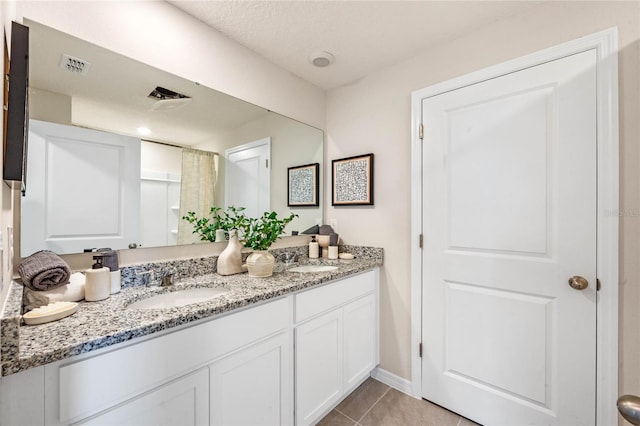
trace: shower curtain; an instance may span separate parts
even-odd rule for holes
[[[207,217],[212,206],[216,205],[216,191],[218,167],[218,153],[186,148],[182,149],[182,167],[179,216],[177,240],[177,244],[188,244],[200,242],[199,236],[193,233],[193,225],[181,218],[191,211],[195,212],[197,217]]]

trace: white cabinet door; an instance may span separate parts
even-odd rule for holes
[[[292,349],[290,332],[286,332],[232,354],[210,365],[210,381],[211,385],[210,404],[211,425],[219,426],[280,425],[292,425],[293,414]]]
[[[313,424],[366,378],[377,365],[379,360],[377,271],[371,271],[296,295],[295,311],[299,324],[295,330],[295,347],[296,419],[297,425]]]
[[[375,294],[372,294],[343,307],[344,331],[344,384],[345,392],[357,386],[374,369],[378,362],[377,310]]]
[[[140,425],[168,426],[209,425],[209,373],[207,368],[202,368],[196,372],[153,390],[123,404],[103,414],[97,416],[81,424],[86,425]]]
[[[341,398],[343,390],[343,348],[342,309],[337,309],[296,327],[295,333],[296,343],[296,425],[302,425],[310,424]]]
[[[44,366],[40,366],[6,376],[0,378],[0,425],[44,425],[45,416],[44,407],[45,409]]]

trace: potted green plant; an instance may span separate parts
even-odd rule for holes
[[[246,217],[243,212],[246,209],[242,207],[237,208],[233,206],[228,207],[224,212],[221,207],[212,206],[208,217],[198,218],[195,212],[191,211],[181,218],[192,224],[194,228],[193,233],[199,235],[201,241],[218,242],[227,240],[225,235],[234,229],[241,229],[245,226]]]
[[[285,218],[279,219],[276,212],[265,212],[260,218],[248,218],[244,224],[243,233],[241,237],[245,247],[255,250],[247,259],[247,264],[249,275],[253,277],[268,277],[272,275],[275,262],[275,258],[268,251],[269,247],[281,236],[285,228],[297,215],[293,214]]]

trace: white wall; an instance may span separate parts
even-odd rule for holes
[[[29,87],[29,117],[33,119],[61,124],[68,125],[72,125],[72,101],[70,96],[60,94],[37,88]]]
[[[407,61],[368,76],[351,85],[330,91],[327,96],[327,160],[325,166],[325,199],[330,200],[330,159],[371,152],[375,153],[375,208],[326,208],[326,220],[337,219],[340,233],[346,242],[385,247],[385,264],[381,277],[381,367],[409,380],[412,349],[410,342],[410,246],[417,243],[417,235],[410,235],[410,138],[411,130],[410,97],[412,91],[526,54],[614,26],[619,26],[621,182],[621,225],[620,292],[621,308],[620,383],[621,393],[640,393],[640,309],[640,183],[640,143],[640,2],[572,2],[549,2],[529,10],[525,16],[516,16],[477,30],[452,42],[424,52]]]
[[[182,166],[182,150],[181,148],[145,141],[141,141],[141,171],[150,171],[165,172],[180,175]]]

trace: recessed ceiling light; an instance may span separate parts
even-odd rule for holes
[[[332,64],[335,59],[334,55],[329,52],[325,51],[316,51],[311,54],[309,58],[310,63],[317,67],[326,67]]]
[[[149,128],[145,127],[138,127],[137,130],[138,134],[142,135],[143,136],[147,136],[151,134],[151,130]]]

